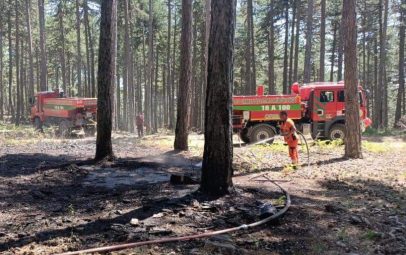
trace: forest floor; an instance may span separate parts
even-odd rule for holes
[[[292,198],[292,206],[282,219],[265,226],[208,239],[148,246],[117,252],[113,254],[390,254],[406,254],[406,137],[376,137],[364,138],[364,159],[354,160],[343,160],[343,146],[337,143],[311,142],[309,168],[303,145],[301,151],[303,165],[299,170],[283,169],[288,162],[287,149],[280,140],[271,145],[262,145],[246,147],[235,142],[234,155],[235,171],[233,180],[236,190],[234,194],[217,199],[205,197],[197,192],[198,184],[172,185],[169,180],[172,173],[180,173],[198,178],[200,174],[198,165],[203,153],[203,136],[195,134],[190,135],[190,151],[181,153],[172,151],[173,135],[163,133],[139,139],[129,133],[115,133],[113,141],[117,159],[113,162],[103,162],[93,166],[88,160],[93,157],[95,150],[95,138],[85,138],[57,139],[49,133],[41,135],[26,127],[14,129],[0,125],[0,254],[49,254],[120,243],[205,232],[253,222],[259,219],[259,207],[262,203],[271,202],[275,205],[283,205],[285,198],[279,189],[269,182],[257,182],[253,178],[265,174],[288,191]]]

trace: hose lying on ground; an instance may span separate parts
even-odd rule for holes
[[[286,213],[289,208],[291,204],[291,199],[289,193],[283,188],[278,184],[271,180],[268,180],[272,183],[281,189],[284,194],[286,198],[285,206],[274,214],[268,217],[256,222],[249,224],[244,224],[237,227],[197,234],[185,236],[177,237],[172,237],[153,240],[137,242],[121,244],[109,246],[93,248],[84,250],[63,253],[58,255],[76,255],[88,253],[104,252],[108,252],[126,249],[147,245],[165,243],[179,241],[186,241],[188,240],[205,238],[227,233],[244,230],[250,229],[264,224],[281,217]]]

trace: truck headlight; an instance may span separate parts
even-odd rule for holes
[[[250,119],[250,112],[248,111],[243,111],[243,118],[246,122],[247,121]]]

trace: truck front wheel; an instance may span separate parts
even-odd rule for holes
[[[345,138],[345,125],[343,124],[334,124],[330,129],[328,136],[329,139],[332,140],[342,139],[343,141]]]
[[[270,139],[270,138],[275,137],[276,133],[274,128],[272,126],[265,124],[260,124],[255,126],[254,126],[250,136],[250,142],[255,143],[263,140]],[[275,141],[272,139],[268,141],[266,142],[270,144],[271,144]]]

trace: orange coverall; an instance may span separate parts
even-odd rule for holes
[[[292,133],[288,136],[284,136],[284,141],[288,144],[289,150],[289,155],[292,161],[292,163],[297,164],[299,163],[298,150],[297,151],[298,143],[298,137],[295,131],[295,128],[294,123],[292,119],[288,118],[284,123],[283,121],[280,127],[282,135],[283,134]]]

